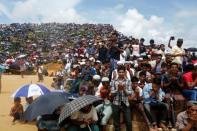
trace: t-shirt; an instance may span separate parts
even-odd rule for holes
[[[185,53],[185,51],[181,48],[177,47],[179,46],[174,46],[172,49],[171,53],[172,55],[176,55]],[[180,64],[182,64],[183,60],[183,57],[182,56],[178,56],[174,58],[173,62]]]
[[[185,83],[192,82],[194,82],[192,75],[192,72],[188,72],[183,75],[183,79]],[[191,88],[187,86],[187,85],[186,83],[183,87],[183,89],[191,89]]]
[[[118,47],[111,47],[110,52],[109,50],[110,58],[117,60],[120,60],[120,54],[121,52],[116,48],[120,48]]]

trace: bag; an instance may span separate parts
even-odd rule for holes
[[[102,107],[98,112],[97,110],[98,121],[96,122],[100,125],[102,118],[106,115],[102,112],[104,111],[104,101]]]
[[[103,110],[101,110],[97,112],[98,118],[97,124],[98,123],[100,125],[102,119],[105,115],[103,112]]]

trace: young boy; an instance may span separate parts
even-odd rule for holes
[[[21,98],[20,97],[16,97],[15,99],[14,97],[14,106],[11,108],[10,115],[11,116],[14,118],[12,122],[13,122],[13,125],[16,120],[21,120],[21,119],[23,112],[23,107],[21,103]]]

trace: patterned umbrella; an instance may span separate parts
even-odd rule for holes
[[[41,84],[27,84],[23,86],[16,90],[12,95],[13,98],[18,97],[29,97],[34,96],[38,95],[36,96],[43,95],[51,92],[50,91],[48,88]]]
[[[75,112],[90,104],[92,104],[92,103],[100,100],[101,99],[97,97],[92,95],[87,95],[77,98],[70,102],[64,105],[64,106],[61,112],[59,119],[59,124],[61,124],[61,122],[62,122],[69,116]]]

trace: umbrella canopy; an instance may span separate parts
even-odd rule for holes
[[[193,52],[197,52],[197,48],[192,47],[192,48],[185,49],[188,51]]]
[[[34,100],[32,104],[29,105],[27,109],[24,113],[24,120],[28,120],[30,121],[34,119],[38,116],[41,115],[52,114],[56,108],[57,109],[60,106],[68,102],[69,102],[68,97],[71,96],[67,93],[66,93],[54,92],[56,93],[51,93],[44,95],[40,96],[36,99]]]
[[[96,101],[101,100],[97,97],[92,95],[87,95],[77,98],[70,102],[64,105],[64,106],[61,112],[59,119],[59,124],[63,122],[66,118],[75,112],[88,105],[91,104]]]
[[[43,95],[51,92],[50,91],[48,88],[41,84],[27,84],[23,86],[16,90],[12,95],[13,98],[18,97],[29,97],[34,96],[38,95],[36,96]]]

